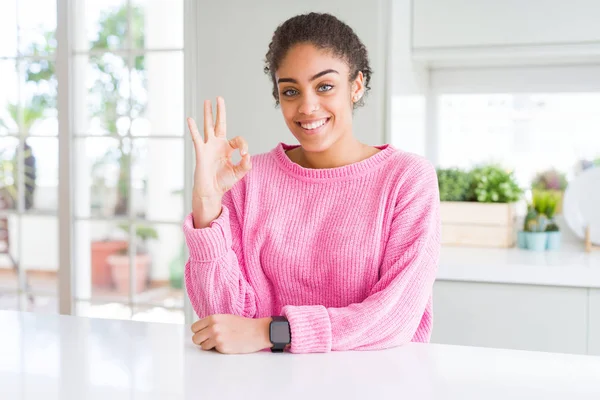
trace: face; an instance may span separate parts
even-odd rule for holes
[[[299,44],[290,48],[275,75],[278,86],[280,105],[287,126],[305,150],[317,152],[325,150],[338,141],[352,136],[352,116],[353,102],[362,96],[364,89],[362,72],[353,82],[349,82],[349,67],[345,61],[324,50],[318,49],[310,44]]]

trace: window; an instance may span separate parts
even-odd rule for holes
[[[56,3],[51,1],[17,0],[7,0],[0,3],[0,119],[0,308],[19,308],[38,311],[56,311],[57,296],[56,271],[58,267],[58,242],[56,233],[58,228],[58,128],[56,62]]]
[[[523,187],[529,186],[536,173],[542,170],[553,168],[574,175],[579,161],[600,157],[600,93],[507,93],[503,94],[443,94],[438,97],[439,121],[439,164],[442,168],[455,166],[466,168],[485,162],[498,162],[515,171],[515,175]]]
[[[78,25],[74,37],[72,60],[74,75],[74,131],[72,135],[74,178],[73,182],[75,258],[74,263],[76,312],[80,315],[183,322],[183,289],[184,243],[181,228],[183,216],[183,136],[183,1],[161,0],[76,1],[73,18],[85,22]]]
[[[408,96],[393,96],[391,106],[391,142],[400,148],[426,156],[437,166],[445,168],[454,167],[469,168],[481,163],[496,162],[514,171],[520,185],[528,188],[537,171],[555,168],[567,174],[568,179],[580,172],[582,165],[600,161],[600,65],[566,65],[442,68],[428,70],[428,87],[424,94]]]
[[[58,311],[57,275],[61,269],[71,271],[73,312],[85,316],[184,322],[183,270],[186,254],[181,224],[184,214],[184,93],[183,0],[77,0],[68,2],[41,0],[3,0],[0,4],[0,177],[0,307]],[[67,184],[72,201],[72,214],[64,214],[59,207],[59,147],[65,140],[70,144],[72,181]],[[59,265],[59,226],[72,226],[73,245],[69,269]],[[57,54],[57,17],[68,5],[69,52]],[[57,91],[70,89],[70,107],[57,106]],[[61,75],[55,71],[58,57],[70,66],[69,74]],[[68,132],[57,124],[62,115],[68,115]],[[57,76],[68,76],[68,82],[58,80]]]

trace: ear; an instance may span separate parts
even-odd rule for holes
[[[352,103],[356,103],[357,102],[361,99],[364,94],[364,76],[362,72],[363,71],[359,71],[357,75],[357,76],[352,83],[351,97]]]

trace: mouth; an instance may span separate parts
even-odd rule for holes
[[[318,133],[322,131],[327,126],[330,121],[331,117],[330,117],[309,121],[295,121],[296,125],[300,127],[303,131],[305,133],[309,135],[313,135]]]

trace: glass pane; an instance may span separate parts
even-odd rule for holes
[[[26,271],[26,290],[33,293],[39,292],[57,294],[59,237],[58,232],[59,227],[58,218],[38,215],[23,215],[21,218],[21,243],[22,249],[20,266]]]
[[[128,302],[128,287],[124,288],[122,284],[123,280],[128,280],[129,276],[128,261],[124,269],[122,264],[128,260],[127,255],[129,243],[129,229],[127,225],[108,221],[76,221],[75,226],[74,244],[75,254],[75,288],[76,298],[84,300],[106,298],[116,299],[120,302]]]
[[[0,60],[0,87],[2,88],[0,91],[0,136],[9,133],[14,134],[18,133],[19,107],[19,83],[20,81],[18,69],[18,63],[13,60]],[[4,41],[0,39],[0,44]]]
[[[168,323],[183,324],[185,323],[185,319],[183,310],[175,310],[167,309],[160,307],[135,307],[132,319],[138,321],[155,322]]]
[[[17,0],[2,0],[0,3],[0,39],[0,57],[12,57],[16,56],[17,50]],[[6,75],[0,75],[3,77]]]
[[[89,57],[85,56],[76,56],[74,62],[74,100],[76,134],[110,135],[114,136],[125,135],[128,131],[130,123],[128,118],[130,109],[129,98],[130,94],[129,85],[129,76],[126,57],[109,53]]]
[[[77,301],[75,307],[75,315],[92,318],[117,319],[126,320],[130,320],[132,315],[131,307],[118,302],[97,302]]]
[[[127,48],[127,0],[82,0],[76,2],[74,9],[75,18],[73,19],[80,21],[81,25],[75,26],[76,32],[75,37],[80,38],[75,40],[75,49],[80,51],[93,50],[113,50]]]
[[[19,37],[20,53],[26,55],[48,55],[53,54],[56,50],[56,44],[55,35],[57,19],[56,1],[34,0],[18,0],[18,13]]]
[[[148,277],[148,288],[136,297],[136,302],[140,304],[152,304],[171,308],[176,307],[183,309],[183,274],[185,262],[185,244],[180,224],[136,224],[136,232],[138,244],[137,255],[139,263],[143,262],[147,263],[146,270],[139,266],[143,275]]]
[[[183,206],[184,167],[183,162],[184,148],[182,139],[134,139],[134,145],[132,175],[132,206],[137,217],[155,221],[182,221],[184,215]]]
[[[54,211],[58,210],[58,190],[59,164],[58,160],[59,154],[57,138],[47,138],[36,137],[32,138],[28,138],[25,143],[24,164],[25,184],[24,188],[25,192],[25,209],[33,209],[43,211]]]
[[[16,209],[18,204],[19,199],[17,181],[17,150],[19,146],[19,140],[14,137],[3,137],[0,141],[0,211],[10,209]]]
[[[131,132],[132,136],[172,135],[181,137],[184,133],[183,128],[185,124],[184,116],[183,63],[183,52],[166,52],[162,53],[148,53],[142,56],[135,57],[134,67],[131,72],[131,95],[132,99],[131,110],[132,125]]]
[[[600,156],[600,93],[514,94],[477,94],[443,95],[439,97],[440,114],[439,129],[439,144],[440,166],[445,168],[454,166],[465,168],[484,162],[498,162],[515,171],[515,175],[522,186],[529,186],[537,171],[554,168],[572,177],[576,172],[575,167],[583,160],[592,160]]]
[[[59,304],[58,297],[52,296],[45,296],[32,293],[27,295],[27,299],[25,303],[25,310],[29,312],[42,313],[46,313],[55,314],[59,312]]]
[[[0,292],[12,292],[16,302],[16,292],[18,288],[18,277],[19,237],[19,216],[14,215],[0,215]],[[5,298],[3,300],[0,293],[0,308],[3,308],[3,302],[9,301]],[[5,296],[9,296],[7,293]]]
[[[41,135],[58,135],[57,90],[57,82],[55,74],[55,63],[47,60],[30,60],[26,59],[21,62],[21,68],[23,78],[21,88],[23,99],[21,106],[21,130],[24,134]]]
[[[143,36],[143,40],[134,40],[133,43],[135,48],[160,49],[168,48],[170,49],[183,48],[183,0],[133,0],[132,7],[132,15],[135,16],[134,20],[134,38]]]
[[[126,138],[122,139],[117,139],[105,137],[75,139],[74,144],[74,187],[75,215],[79,217],[92,217],[128,216],[129,192],[128,184],[130,169],[131,147],[130,140]]]
[[[0,310],[9,310],[18,311],[19,309],[18,296],[16,292],[6,291],[0,286]]]

